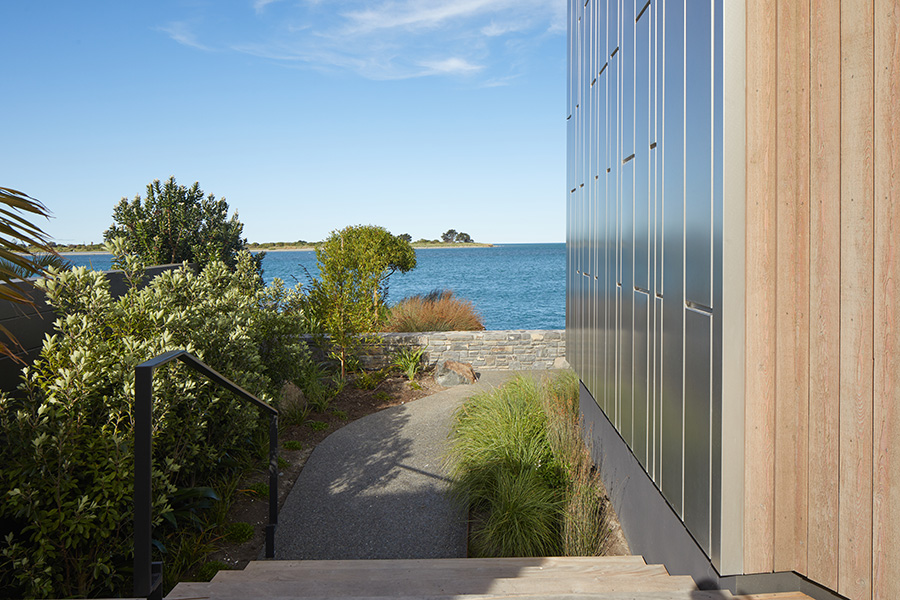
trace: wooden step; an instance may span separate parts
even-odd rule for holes
[[[734,596],[734,600],[812,600],[810,597],[803,593],[799,592],[783,592],[779,593],[757,594]]]
[[[500,600],[504,599],[523,600],[693,600],[734,600],[728,592],[692,590],[694,591],[635,592],[592,592],[588,594],[543,593],[533,594],[505,594],[501,596],[493,594],[481,595],[427,595],[355,596],[351,600]],[[182,600],[243,600],[250,598],[261,600],[288,600],[300,597],[304,600],[340,600],[339,596],[330,595],[314,596],[298,596],[293,593],[285,595],[269,595],[265,591],[253,590],[248,597],[247,590],[216,590],[210,591],[197,588],[190,588],[190,595],[180,596],[167,596],[167,598],[178,598]],[[178,587],[194,584],[181,583]]]

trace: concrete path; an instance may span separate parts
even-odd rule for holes
[[[517,373],[506,371],[484,371],[476,384],[458,386],[415,401],[370,415],[344,426],[317,446],[304,467],[280,512],[276,538],[276,559],[408,559],[466,557],[466,517],[447,497],[448,478],[445,464],[451,415],[457,406],[476,393],[501,385]]]

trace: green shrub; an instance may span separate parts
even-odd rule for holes
[[[425,352],[425,348],[414,348],[406,347],[401,349],[394,355],[393,365],[400,369],[407,377],[409,381],[414,381],[416,374],[420,371],[423,356]]]
[[[450,290],[436,290],[426,295],[418,295],[405,298],[392,307],[387,321],[383,329],[390,332],[464,331],[485,329],[483,322],[470,301],[455,297]]]
[[[52,271],[38,283],[57,312],[56,333],[46,338],[39,359],[24,371],[20,392],[0,397],[0,490],[8,490],[0,499],[0,587],[27,597],[65,597],[131,593],[130,571],[132,558],[134,366],[171,349],[185,349],[263,400],[273,402],[284,378],[307,357],[304,345],[288,334],[297,315],[272,313],[271,297],[286,299],[286,293],[263,288],[252,258],[243,252],[234,271],[215,261],[198,274],[186,268],[164,272],[139,291],[135,285],[121,298],[113,300],[105,276],[81,267],[65,272]],[[239,466],[241,459],[253,452],[265,424],[256,408],[238,400],[179,363],[160,367],[154,379],[154,428],[153,507],[156,526],[174,514],[170,501],[180,489],[194,487]],[[122,257],[128,279],[133,284],[142,280],[142,266],[134,256]],[[266,351],[276,359],[268,363],[262,359]]]
[[[297,440],[288,440],[283,442],[284,449],[294,451],[303,449],[303,443]]]

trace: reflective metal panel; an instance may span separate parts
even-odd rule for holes
[[[685,164],[685,289],[687,298],[706,306],[712,306],[711,274],[712,270],[712,115],[712,33],[711,6],[709,2],[686,2],[686,20],[689,33],[685,40],[685,84],[689,92],[689,99],[685,105],[685,146],[690,149]]]
[[[650,429],[649,415],[650,375],[650,355],[649,351],[651,335],[650,314],[650,295],[636,290],[633,294],[634,303],[633,350],[633,377],[632,381],[633,397],[633,438],[631,446],[633,452],[644,468],[649,471],[649,457],[648,448]]]
[[[660,146],[663,169],[663,213],[664,227],[663,238],[664,326],[662,343],[664,372],[662,406],[662,492],[678,514],[682,514],[683,440],[682,356],[683,348],[683,318],[684,170],[684,2],[670,0],[665,3],[663,16],[665,29],[662,102],[663,108],[663,128]]]
[[[685,328],[689,333],[685,340],[685,394],[684,457],[684,521],[701,547],[709,554],[710,550],[710,515],[711,493],[710,469],[711,461],[711,423],[712,407],[711,336],[712,330],[711,315],[688,309],[685,314]]]
[[[635,150],[634,167],[635,173],[634,228],[634,286],[646,291],[650,290],[649,272],[650,250],[650,219],[651,201],[650,194],[649,127],[651,118],[650,111],[649,83],[650,73],[649,51],[650,47],[650,19],[646,10],[636,25],[635,44]]]
[[[569,89],[567,133],[567,320],[569,359],[591,393],[696,539],[712,557],[719,557],[721,503],[721,407],[722,133],[721,0],[571,0],[569,4]]]

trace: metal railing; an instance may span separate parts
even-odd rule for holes
[[[134,525],[134,596],[162,600],[162,563],[152,561],[152,382],[154,369],[174,360],[178,360],[222,387],[257,406],[269,414],[269,522],[266,528],[265,558],[274,558],[274,540],[278,509],[277,423],[278,411],[217,372],[184,350],[174,350],[155,357],[135,367],[135,438]]]

